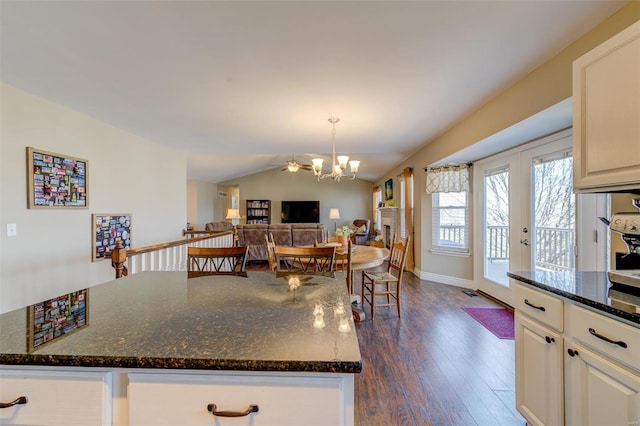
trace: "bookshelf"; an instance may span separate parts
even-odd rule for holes
[[[270,224],[271,208],[271,204],[270,200],[246,200],[246,224]]]

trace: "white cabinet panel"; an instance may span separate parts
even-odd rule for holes
[[[531,317],[537,321],[559,331],[563,331],[564,324],[563,323],[563,301],[556,297],[548,295],[540,291],[528,288],[520,284],[515,284],[515,308]]]
[[[516,383],[516,406],[518,410],[527,420],[529,425],[562,425],[564,416],[563,409],[563,389],[562,360],[563,343],[561,335],[547,328],[517,311],[515,317]]]
[[[111,424],[112,401],[111,384],[111,372],[90,372],[78,370],[27,368],[7,368],[3,366],[0,372],[0,401],[8,402],[25,395],[28,399],[27,404],[0,409],[0,424],[86,426]]]
[[[193,426],[248,424],[255,426],[266,425],[353,425],[353,406],[346,401],[353,401],[353,375],[310,374],[292,375],[287,377],[255,374],[214,374],[205,372],[201,374],[176,374],[130,373],[128,389],[129,409],[129,420],[131,425],[164,425],[187,424]],[[244,411],[252,404],[258,406],[258,411],[241,418],[214,417],[207,409],[208,405],[214,403],[220,411]]]
[[[626,426],[640,424],[640,375],[634,373],[621,367],[576,342],[569,347],[573,352],[573,357],[567,353],[565,371],[567,387],[566,418],[568,425],[587,425]]]
[[[639,21],[576,60],[573,65],[573,97],[574,109],[573,113],[574,161],[574,187],[577,192],[608,191],[610,190],[640,188],[640,23]]]

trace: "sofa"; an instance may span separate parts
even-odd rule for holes
[[[272,234],[276,245],[295,246],[307,246],[312,245],[317,241],[323,241],[324,237],[324,225],[315,223],[296,223],[292,224],[240,224],[236,226],[238,241],[239,246],[248,246],[247,261],[268,260],[265,242],[265,235]]]

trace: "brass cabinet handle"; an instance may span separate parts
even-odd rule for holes
[[[28,398],[24,396],[21,396],[16,399],[15,400],[8,403],[0,403],[0,408],[8,408],[16,405],[23,404],[27,404],[28,400]]]
[[[218,411],[216,404],[212,403],[207,405],[207,410],[213,414],[211,415],[222,417],[243,417],[248,415],[259,411],[258,405],[250,404],[245,411]]]
[[[543,312],[547,311],[546,310],[543,306],[537,306],[532,304],[527,300],[529,299],[524,299],[524,303],[529,306],[535,309],[537,309]]]
[[[591,328],[588,329],[588,330],[590,334],[600,339],[612,344],[617,345],[623,348],[627,348],[629,346],[623,341],[615,341],[607,337],[597,333],[595,329]]]

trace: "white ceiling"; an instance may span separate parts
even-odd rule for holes
[[[465,116],[520,79],[623,6],[627,1],[335,1],[231,1],[1,1],[1,79],[6,83],[154,141],[188,152],[188,178],[218,182],[282,165],[295,153],[297,161],[308,162],[312,156],[323,155],[330,163],[331,135],[330,115],[340,117],[336,137],[337,150],[362,161],[360,177],[374,181]]]

